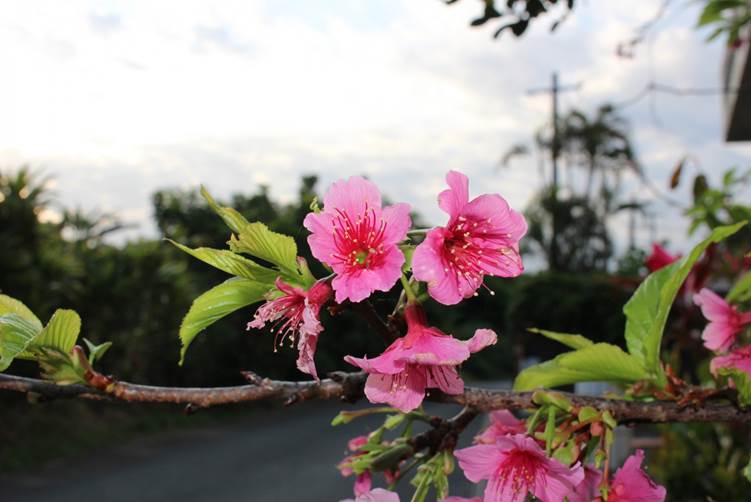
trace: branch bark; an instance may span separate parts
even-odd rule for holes
[[[184,404],[202,408],[227,404],[261,401],[281,401],[287,404],[314,399],[338,399],[353,402],[363,397],[364,384],[367,375],[361,372],[353,373],[336,372],[319,381],[294,382],[270,380],[247,371],[245,375],[250,384],[231,387],[197,388],[158,387],[115,381],[103,389],[82,385],[60,386],[48,381],[4,374],[0,374],[0,390],[37,394],[47,398],[79,398],[95,400]],[[639,402],[583,396],[561,392],[574,406],[591,406],[601,411],[608,410],[619,423],[717,422],[751,422],[751,410],[743,410],[730,403],[709,401],[699,406],[681,406],[673,402]],[[532,392],[517,392],[506,390],[489,390],[467,387],[462,395],[447,395],[437,391],[431,391],[427,399],[438,402],[449,402],[463,405],[474,412],[484,412],[499,409],[531,409],[536,407],[532,400]]]

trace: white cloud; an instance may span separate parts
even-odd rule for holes
[[[524,205],[539,184],[537,158],[516,160],[511,168],[494,173],[495,162],[510,145],[528,140],[549,115],[549,96],[526,96],[526,89],[547,85],[552,70],[560,71],[563,82],[582,82],[580,91],[561,95],[562,105],[592,109],[605,100],[619,102],[641,89],[652,73],[656,79],[679,86],[718,86],[722,51],[718,44],[707,45],[692,28],[696,10],[672,11],[651,40],[637,48],[636,60],[617,59],[614,48],[655,12],[660,2],[594,2],[582,4],[554,35],[547,33],[549,19],[536,24],[523,39],[490,40],[493,29],[470,30],[466,23],[478,13],[477,2],[463,2],[448,8],[440,2],[230,2],[212,3],[197,1],[128,2],[81,0],[65,2],[0,2],[0,64],[6,77],[0,81],[0,109],[7,110],[0,128],[0,164],[7,167],[29,162],[57,175],[62,203],[116,212],[141,224],[142,231],[154,231],[149,219],[149,196],[157,187],[208,184],[221,196],[269,183],[273,197],[293,198],[301,173],[321,173],[324,184],[349,174],[367,174],[394,200],[408,200],[432,221],[444,221],[434,202],[446,169],[461,169],[472,177],[473,191],[500,190],[517,208]],[[651,177],[661,184],[678,158],[690,152],[706,167],[748,163],[749,148],[723,146],[719,99],[657,96],[658,124],[645,100],[623,110],[633,123],[638,152]],[[681,238],[676,225],[661,225],[659,237]],[[677,213],[657,205],[675,222]]]

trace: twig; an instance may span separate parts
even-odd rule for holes
[[[294,402],[316,399],[341,399],[352,401],[362,398],[366,374],[336,372],[321,380],[296,382],[269,380],[247,372],[251,384],[232,387],[200,388],[159,387],[114,381],[103,391],[83,385],[60,386],[47,381],[4,374],[0,374],[0,390],[28,393],[35,393],[48,398],[78,398],[98,400],[116,400],[132,402],[191,404],[197,408],[236,403],[275,400],[286,402]],[[682,406],[673,402],[641,402],[583,396],[560,392],[575,406],[591,406],[600,411],[609,411],[619,423],[716,422],[751,422],[751,410],[742,410],[732,404],[709,401],[700,405]],[[467,387],[463,393],[458,395],[448,395],[432,390],[427,399],[440,402],[454,402],[471,408],[475,413],[501,409],[535,409],[531,392],[517,392],[505,390],[490,390]],[[469,412],[463,416],[469,417]]]

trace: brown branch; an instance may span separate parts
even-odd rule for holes
[[[106,399],[134,402],[189,404],[200,408],[235,403],[277,400],[289,404],[299,401],[315,399],[341,399],[352,401],[362,398],[366,374],[361,373],[332,373],[330,377],[319,381],[291,382],[265,379],[251,373],[246,373],[249,384],[235,387],[195,388],[156,387],[115,381],[102,390],[82,385],[60,386],[48,381],[0,374],[0,390],[33,393],[49,398],[77,398],[101,400]],[[601,411],[607,410],[621,423],[714,422],[751,422],[751,410],[743,410],[730,403],[709,401],[699,406],[682,406],[673,402],[639,402],[583,396],[560,392],[575,406],[591,406]],[[535,409],[531,392],[517,392],[506,390],[489,390],[467,387],[463,394],[452,396],[433,390],[427,398],[433,401],[458,403],[472,409],[474,413],[502,409]]]

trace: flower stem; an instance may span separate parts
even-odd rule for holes
[[[402,274],[400,278],[403,287],[409,303],[415,304],[419,302],[416,295],[404,274]]]
[[[418,236],[425,235],[428,231],[432,230],[429,228],[426,228],[422,229],[416,229],[410,230],[407,232],[407,236]]]

